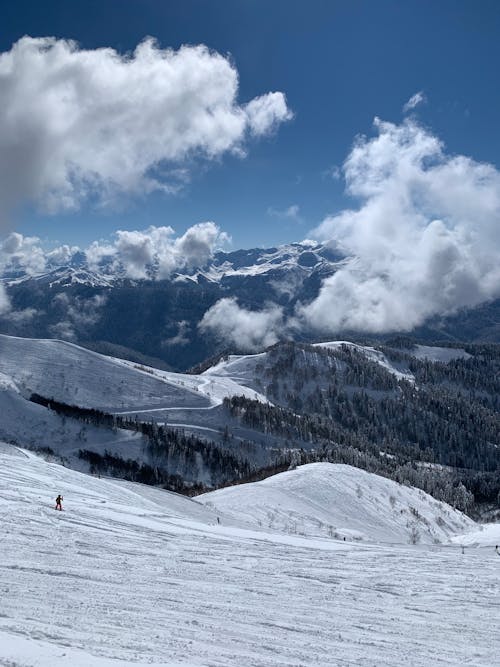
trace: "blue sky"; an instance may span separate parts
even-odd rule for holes
[[[25,203],[12,224],[20,233],[82,245],[109,235],[117,229],[142,229],[152,225],[170,225],[180,234],[194,224],[211,219],[232,236],[234,247],[269,246],[303,238],[326,217],[352,204],[344,194],[344,183],[330,175],[333,167],[342,165],[358,133],[371,135],[374,116],[398,124],[403,120],[402,106],[416,91],[424,91],[427,101],[415,108],[420,122],[445,143],[448,153],[470,155],[476,160],[500,165],[500,136],[497,129],[500,107],[498,76],[500,61],[500,5],[496,2],[367,1],[363,2],[306,1],[197,1],[161,2],[154,0],[27,2],[20,1],[3,4],[0,34],[0,51],[7,51],[23,34],[76,39],[84,50],[107,46],[122,52],[132,51],[147,34],[156,38],[162,48],[201,43],[231,58],[239,74],[239,102],[243,104],[269,91],[283,91],[295,118],[281,124],[274,134],[248,141],[246,158],[223,153],[217,160],[203,160],[191,165],[190,183],[174,196],[158,192],[149,195],[123,197],[120,206],[96,207],[84,199],[78,212],[40,213]]]

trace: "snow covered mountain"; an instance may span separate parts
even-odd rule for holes
[[[326,246],[312,242],[307,241],[300,243],[294,243],[272,248],[258,248],[228,252],[217,252],[202,267],[187,267],[172,274],[169,280],[173,282],[214,283],[223,283],[227,285],[238,280],[260,276],[266,276],[276,279],[286,276],[299,280],[316,273],[327,276],[345,259],[342,255]],[[122,265],[109,262],[100,265],[98,270],[90,268],[85,255],[79,251],[64,264],[58,265],[52,261],[48,269],[38,273],[32,271],[28,272],[21,267],[7,270],[0,276],[0,280],[8,286],[28,281],[69,287],[74,284],[86,285],[90,287],[109,287],[121,284],[130,277]],[[153,265],[148,269],[149,280],[161,280],[157,267]],[[133,280],[136,285],[143,281]]]
[[[201,267],[185,267],[163,279],[158,273],[158,267],[150,266],[148,279],[131,279],[119,264],[105,263],[96,268],[89,266],[85,255],[79,252],[64,266],[52,265],[41,273],[28,273],[20,267],[11,269],[0,277],[7,290],[12,307],[11,311],[0,316],[0,333],[42,338],[60,338],[85,345],[97,351],[168,369],[184,370],[225,349],[227,343],[198,327],[206,312],[220,299],[234,297],[245,307],[255,310],[263,309],[268,301],[272,301],[291,311],[298,300],[307,302],[316,296],[324,278],[333,274],[344,260],[339,254],[327,247],[310,242],[303,242],[267,249],[242,250],[229,253],[218,252]]]
[[[12,309],[0,315],[0,333],[41,338],[60,338],[86,346],[96,351],[169,370],[184,371],[217,354],[240,351],[237,340],[230,343],[215,330],[208,330],[199,326],[207,312],[222,299],[232,299],[247,311],[264,311],[271,302],[286,318],[293,318],[297,304],[307,304],[317,297],[324,280],[335,273],[348,260],[337,251],[327,246],[306,241],[273,248],[214,253],[202,266],[179,267],[166,277],[159,273],[159,266],[148,266],[147,279],[131,277],[120,263],[108,261],[90,265],[85,254],[77,250],[64,264],[58,264],[53,257],[42,272],[27,272],[23,266],[10,266],[0,277],[7,291]],[[423,342],[448,339],[500,341],[499,300],[444,319],[437,316],[412,333]],[[304,329],[294,333],[297,340],[314,343],[313,333]],[[354,336],[357,332],[345,332],[343,336]]]
[[[198,483],[210,488],[229,481],[255,479],[263,468],[268,475],[293,465],[321,461],[353,465],[423,489],[435,497],[468,511],[494,503],[498,492],[500,425],[498,417],[498,355],[492,347],[444,348],[421,346],[400,348],[364,346],[335,341],[312,345],[283,343],[257,355],[229,355],[198,374],[182,374],[96,353],[66,341],[29,339],[0,335],[0,437],[21,446],[49,448],[75,468],[155,483],[177,489]]]
[[[493,546],[498,540],[498,525],[481,531],[469,523],[466,535],[455,535],[452,542],[442,545],[376,543],[278,532],[274,527],[255,525],[242,495],[241,513],[233,495],[231,511],[238,519],[204,504],[158,489],[122,481],[93,478],[44,460],[10,445],[0,444],[0,513],[2,521],[0,664],[48,667],[116,667],[153,664],[163,667],[253,666],[268,667],[303,665],[359,664],[424,667],[439,661],[446,665],[497,665],[500,648],[494,612],[498,599],[498,559]],[[322,521],[327,498],[318,507],[291,493],[292,472],[261,486],[260,503],[272,508],[282,486],[282,516],[290,515],[300,503],[311,520]],[[367,493],[346,516],[356,520],[364,535],[382,535],[380,524],[372,525],[375,507]],[[314,489],[321,468],[308,466],[295,472],[311,478],[307,486]],[[64,496],[63,512],[55,512],[53,502],[58,492]],[[427,504],[415,493],[415,510],[424,516]],[[383,495],[379,513],[390,513],[390,504]],[[361,480],[366,488],[378,483],[373,475]],[[460,548],[471,534],[477,547]],[[445,508],[436,507],[436,515],[448,520]]]

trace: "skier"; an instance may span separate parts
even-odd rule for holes
[[[63,498],[62,495],[59,494],[56,499],[56,505],[55,509],[58,510],[62,511],[62,502]]]
[[[499,545],[496,545],[495,548],[495,550],[498,556],[499,555],[500,557],[500,552]]]

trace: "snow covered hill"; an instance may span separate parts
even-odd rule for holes
[[[428,666],[434,664],[492,666],[499,663],[500,644],[495,613],[499,599],[498,558],[492,547],[461,549],[459,545],[388,545],[277,533],[269,528],[251,527],[209,507],[171,493],[131,483],[93,478],[42,460],[29,453],[4,444],[0,446],[0,517],[2,528],[2,557],[0,561],[0,664],[12,667],[122,667],[126,664],[195,667],[308,667],[314,665]],[[53,501],[58,492],[64,496],[64,512],[54,512]]]
[[[200,500],[231,517],[246,520],[255,525],[291,534],[335,537],[339,539],[399,543],[421,543],[433,544],[447,541],[450,536],[471,528],[474,524],[468,517],[421,491],[347,465],[324,463],[317,463],[298,467],[294,470],[279,474],[259,482],[225,488],[199,496]]]
[[[227,378],[217,379],[167,372],[99,354],[65,341],[50,339],[31,339],[0,335],[0,373],[9,378],[24,393],[37,393],[66,403],[113,412],[143,413],[156,410],[182,408],[209,408],[220,404],[225,396],[242,395],[267,401],[265,398]]]

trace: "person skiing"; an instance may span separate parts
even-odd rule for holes
[[[499,555],[500,557],[500,552],[499,545],[496,545],[495,548],[495,550],[498,556]]]
[[[62,502],[63,498],[62,495],[59,494],[56,499],[56,505],[55,509],[58,510],[62,511]]]

